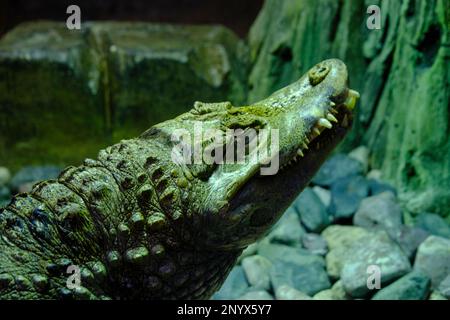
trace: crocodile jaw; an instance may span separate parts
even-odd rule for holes
[[[209,224],[215,227],[209,229],[205,238],[206,245],[228,249],[242,248],[262,237],[279,218],[288,206],[306,186],[334,148],[344,137],[351,128],[353,109],[360,94],[347,88],[348,76],[344,63],[333,58],[317,64],[307,74],[291,85],[276,92],[268,98],[253,105],[263,108],[274,108],[283,110],[277,115],[267,120],[267,128],[279,129],[279,171],[274,175],[261,175],[261,163],[248,163],[225,175],[220,167],[209,181],[215,181],[209,202],[217,204],[221,207],[218,214],[208,216]],[[224,191],[217,193],[213,189]],[[223,183],[219,187],[216,183]]]

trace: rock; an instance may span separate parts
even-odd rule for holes
[[[46,166],[28,166],[24,167],[15,174],[11,181],[11,188],[13,191],[17,191],[21,189],[24,190],[25,186],[28,191],[30,185],[42,180],[54,179],[58,176],[61,171],[61,168],[54,166],[48,165]]]
[[[303,249],[290,247],[283,245],[261,242],[258,248],[258,254],[268,258],[273,264],[270,274],[272,286],[275,292],[278,287],[282,285],[287,285],[308,295],[312,295],[319,291],[329,288],[331,286],[325,268],[325,262],[323,258],[313,254]]]
[[[450,274],[448,275],[447,275],[445,279],[439,284],[438,289],[438,290],[445,298],[450,300]]]
[[[110,142],[137,136],[154,124],[173,117],[191,109],[195,100],[210,101],[230,101],[238,105],[245,100],[247,88],[247,49],[245,43],[223,26],[203,26],[159,24],[136,22],[83,22],[82,30],[74,32],[66,28],[65,23],[43,21],[20,24],[0,39],[0,116],[8,122],[0,121],[0,162],[15,170],[28,163],[80,163],[85,157],[91,157]]]
[[[448,300],[447,298],[442,295],[442,294],[437,291],[433,291],[430,295],[428,300]]]
[[[296,199],[293,204],[299,215],[302,223],[306,229],[312,232],[319,232],[331,223],[326,208],[314,191],[310,188],[306,188]]]
[[[323,203],[325,207],[328,207],[330,205],[331,201],[331,192],[328,190],[318,186],[315,186],[312,188],[313,190],[322,202]]]
[[[338,181],[344,178],[356,175],[360,175],[364,173],[364,169],[362,164],[358,161],[351,158],[344,154],[336,154],[326,161],[319,170],[312,180],[314,184],[321,186],[329,187],[334,184]]]
[[[334,283],[331,289],[333,298],[335,300],[349,300],[351,299],[347,294],[345,291],[344,287],[341,280],[339,280]]]
[[[287,285],[280,285],[275,291],[275,296],[277,300],[311,300],[312,298],[306,294]]]
[[[336,220],[350,218],[356,211],[362,199],[364,199],[368,195],[369,189],[367,180],[361,176],[350,176],[336,181],[331,188],[331,196],[332,194],[331,203],[329,209],[329,213],[333,215]]]
[[[380,170],[376,169],[372,169],[367,175],[367,179],[372,180],[381,180],[382,172]]]
[[[305,249],[314,254],[322,255],[323,256],[327,253],[328,249],[327,247],[327,243],[323,237],[317,234],[309,233],[303,235],[302,240],[302,244]]]
[[[428,275],[431,279],[432,285],[433,288],[437,288],[442,281],[450,274],[450,240],[445,238],[431,235],[419,246],[414,265],[414,269],[421,271]]]
[[[366,173],[369,167],[369,149],[365,146],[359,146],[348,153],[348,156],[353,159],[356,160],[362,164],[364,171]]]
[[[242,266],[244,270],[248,282],[251,286],[265,290],[270,290],[270,277],[269,272],[273,264],[266,258],[262,256],[258,255],[252,255],[254,256],[247,257],[242,260]]]
[[[389,235],[394,234],[399,231],[399,230],[402,225],[402,210],[400,206],[396,201],[394,194],[390,192],[383,192],[383,193],[363,199],[358,209],[353,218],[353,224],[370,229],[382,229],[388,232]]]
[[[342,267],[341,276],[342,283],[347,293],[354,298],[364,298],[370,291],[367,285],[368,277],[371,274],[368,269],[371,266],[377,266],[381,271],[381,277],[380,281],[382,286],[387,283],[391,282],[407,273],[411,270],[411,266],[407,257],[397,244],[395,244],[383,230],[379,232],[370,232],[367,236],[352,244],[345,252],[345,256],[342,258],[344,262]]]
[[[409,258],[411,260],[414,256],[418,247],[429,235],[429,233],[422,229],[403,225],[394,233],[390,235],[395,241],[402,249]]]
[[[395,195],[397,195],[397,192],[395,188],[389,184],[373,179],[368,179],[369,187],[369,193],[371,196],[379,194],[387,191],[391,192]]]
[[[224,300],[235,299],[246,293],[249,286],[243,269],[241,266],[237,266],[232,269],[227,278],[220,289],[214,294],[213,299],[220,300]]]
[[[273,300],[273,297],[266,291],[260,290],[258,291],[251,291],[246,293],[238,298],[236,299],[239,300]]]
[[[326,228],[322,233],[322,235],[326,241],[329,249],[329,251],[326,256],[326,267],[329,277],[335,280],[340,278],[341,270],[347,256],[346,251],[353,244],[368,236],[369,232],[363,228],[355,226],[332,225]]]
[[[299,246],[302,236],[306,232],[301,225],[299,218],[295,210],[290,206],[281,218],[279,222],[274,226],[273,230],[269,233],[268,237],[272,242],[277,243],[285,244],[291,246]]]
[[[365,237],[368,236],[369,232],[363,228],[355,226],[337,225],[331,225],[324,230],[321,235],[326,241],[329,249],[331,250],[342,247],[347,247]]]
[[[376,293],[372,298],[374,300],[426,300],[430,292],[430,288],[431,282],[429,277],[425,274],[417,271],[413,271],[408,274],[397,280],[391,284],[383,288]]]
[[[4,186],[9,183],[9,182],[11,178],[11,174],[7,167],[0,167],[0,188]]]
[[[331,285],[323,263],[303,263],[303,264],[288,262],[281,260],[274,261],[274,263],[270,273],[272,285],[275,291],[282,285],[287,285],[311,296],[318,292],[331,287]]]
[[[328,289],[321,291],[315,294],[313,297],[314,300],[334,300],[333,293],[331,289]]]
[[[317,265],[324,269],[325,266],[325,262],[323,258],[319,256],[313,254],[304,249],[300,248],[295,248],[284,245],[268,243],[263,241],[258,245],[258,254],[267,258],[273,263],[277,261],[282,261],[292,263],[298,265],[308,265],[312,264]]]
[[[251,256],[257,253],[258,242],[256,242],[251,244],[246,248],[244,249],[242,253],[238,259],[237,263],[240,264],[242,260],[246,257]]]
[[[440,216],[436,214],[430,213],[423,213],[418,215],[416,221],[415,226],[423,229],[434,235],[450,239],[450,225]]]

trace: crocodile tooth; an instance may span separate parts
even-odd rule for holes
[[[330,113],[327,114],[327,119],[333,122],[336,122],[337,124],[338,120]]]
[[[332,127],[331,121],[330,123],[327,119],[324,118],[320,118],[322,119],[319,119],[318,124],[323,127],[325,127],[329,129],[333,128]]]
[[[331,107],[330,110],[332,113],[337,114],[338,114],[338,111],[335,109]]]
[[[336,106],[336,103],[332,101],[330,101],[330,106],[332,107]]]
[[[305,137],[305,143],[308,144],[310,143],[310,141],[309,137]]]
[[[298,149],[297,151],[297,155],[301,156],[302,158],[304,155],[304,154],[301,149]]]
[[[360,97],[360,96],[359,92],[355,91],[356,90],[349,89],[349,95],[350,95],[356,98],[357,99],[361,98]]]
[[[316,135],[320,135],[320,133],[321,133],[319,129],[315,127],[313,130],[313,131]]]
[[[310,148],[308,147],[307,143],[303,142],[302,144],[303,148],[307,150],[308,149]]]
[[[342,124],[343,127],[347,127],[348,125],[348,119],[346,114],[345,114],[343,119]]]

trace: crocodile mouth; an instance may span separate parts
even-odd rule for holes
[[[302,141],[297,147],[296,151],[292,154],[288,155],[283,163],[280,167],[280,170],[284,170],[300,162],[302,158],[306,157],[311,150],[319,150],[322,146],[322,144],[332,139],[338,129],[348,130],[351,126],[353,118],[353,110],[360,95],[356,90],[348,89],[346,97],[344,101],[339,103],[330,100],[328,107],[324,111],[321,117],[316,118],[310,125],[309,130]]]

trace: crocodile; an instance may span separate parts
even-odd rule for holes
[[[319,62],[297,81],[277,91],[267,98],[249,105],[235,107],[230,102],[210,103],[196,102],[191,110],[175,118],[153,126],[136,138],[125,140],[99,151],[97,159],[86,159],[79,167],[71,166],[63,170],[57,179],[36,183],[30,192],[15,195],[9,204],[0,210],[0,299],[118,299],[122,300],[145,299],[207,299],[219,288],[245,248],[266,234],[294,199],[305,187],[327,157],[351,128],[353,110],[359,94],[348,88],[348,73],[344,63],[336,58]],[[262,143],[251,150],[260,152],[264,148],[274,149],[262,159],[257,159],[246,152],[242,161],[233,163],[215,161],[211,163],[181,161],[174,150],[179,150],[180,142],[174,138],[174,132],[181,129],[193,134],[194,123],[201,123],[204,128],[249,131],[277,130],[277,138],[266,139],[277,144]],[[225,138],[223,144],[214,144],[212,154],[223,155],[234,150],[236,142]],[[264,175],[262,169],[276,159],[279,169],[273,173]],[[214,142],[200,135],[201,146],[208,147]],[[247,148],[250,143],[250,138],[244,141]]]

